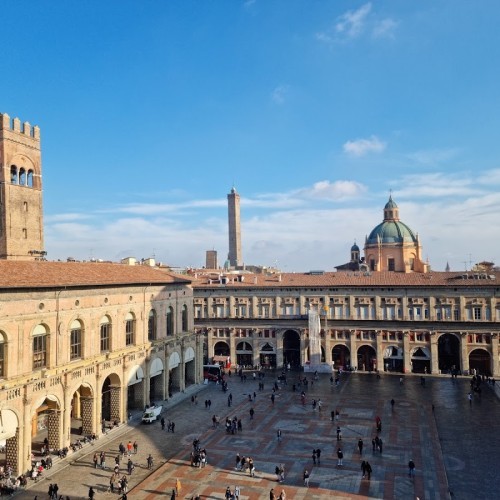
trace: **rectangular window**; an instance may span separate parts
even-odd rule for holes
[[[148,319],[148,340],[152,341],[156,339],[156,315],[153,310],[151,312]]]
[[[473,310],[474,320],[481,320],[481,307],[474,307]]]
[[[5,345],[0,335],[0,377],[4,377],[5,375],[5,351],[4,347]]]
[[[127,320],[126,321],[125,329],[126,337],[126,346],[134,345],[135,341],[135,320],[131,319]]]
[[[196,305],[195,307],[194,305],[194,310],[195,318],[200,319],[202,318],[202,306],[200,305]]]
[[[110,333],[111,325],[108,323],[104,323],[106,324],[101,324],[100,329],[100,351],[103,352],[109,352],[110,350]]]
[[[36,369],[46,367],[47,358],[46,347],[46,343],[47,335],[39,335],[33,338],[33,369]]]
[[[459,309],[454,309],[454,319],[455,321],[459,321],[460,319],[460,313]]]
[[[70,360],[78,359],[81,358],[81,330],[79,327],[78,329],[74,329],[70,331]]]
[[[391,271],[395,271],[395,259],[393,258],[389,258],[388,261],[388,270]]]
[[[375,271],[375,261],[374,259],[370,259],[370,269],[371,271]]]

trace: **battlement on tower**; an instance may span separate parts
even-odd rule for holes
[[[40,142],[40,129],[37,125],[33,126],[28,122],[21,122],[19,118],[12,118],[6,113],[0,113],[0,132],[7,131],[24,137],[28,137],[36,141]]]

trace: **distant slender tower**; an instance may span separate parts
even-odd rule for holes
[[[43,259],[46,253],[44,248],[41,165],[40,130],[38,126],[33,127],[27,122],[21,123],[18,118],[11,119],[8,114],[0,114],[0,259],[19,260],[34,260]]]
[[[241,248],[241,236],[240,213],[240,197],[233,185],[230,194],[227,195],[228,201],[228,215],[229,237],[229,250],[228,259],[231,267],[237,267],[242,265]]]

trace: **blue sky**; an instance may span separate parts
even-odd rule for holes
[[[462,270],[472,261],[491,260],[500,264],[500,80],[500,31],[497,26],[500,4],[497,0],[346,1],[293,0],[63,1],[1,2],[2,34],[2,77],[0,81],[0,111],[41,126],[46,250],[49,259],[150,257],[174,266],[203,266],[206,250],[216,248],[221,264],[228,252],[226,195],[234,184],[242,198],[243,259],[247,264],[277,265],[285,271],[330,270],[347,260],[354,239],[362,246],[366,235],[380,222],[390,189],[400,208],[401,220],[418,233],[432,268]]]

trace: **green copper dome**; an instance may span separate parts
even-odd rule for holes
[[[396,243],[411,242],[416,243],[417,239],[412,230],[405,224],[398,220],[386,220],[373,229],[367,239],[367,244],[376,244],[380,241],[382,243]]]

